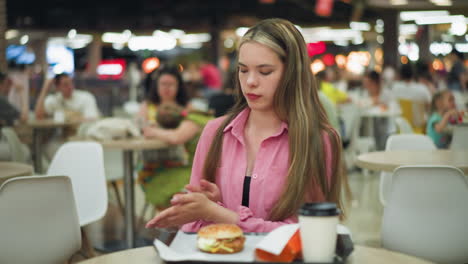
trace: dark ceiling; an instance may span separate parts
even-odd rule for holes
[[[166,0],[82,0],[78,1],[68,0],[7,0],[8,27],[20,29],[67,30],[75,28],[81,31],[121,31],[128,28],[134,31],[151,31],[157,28],[178,28],[191,31],[202,31],[210,30],[211,26],[216,25],[222,28],[244,26],[250,26],[259,18],[275,17],[286,18],[299,25],[324,25],[349,23],[351,17],[357,10],[343,0],[335,0],[332,16],[328,18],[318,17],[314,12],[315,0],[277,0],[272,4],[263,4],[256,0]],[[361,18],[365,20],[379,17],[376,13],[366,9],[362,14]]]

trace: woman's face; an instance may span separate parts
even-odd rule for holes
[[[174,76],[170,74],[162,74],[158,80],[157,79],[158,94],[161,100],[161,103],[166,102],[175,102],[179,84],[178,81],[175,76]]]
[[[247,42],[240,47],[239,54],[239,67],[238,71],[239,79],[243,95],[246,99],[249,106],[252,110],[263,111],[269,111],[273,110],[273,99],[283,74],[284,70],[284,65],[277,54],[267,46],[254,42]]]

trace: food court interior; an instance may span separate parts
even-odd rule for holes
[[[153,246],[153,239],[173,235],[176,229],[147,229],[144,224],[167,207],[167,198],[182,190],[179,183],[188,183],[194,138],[185,141],[169,136],[154,136],[144,128],[152,122],[142,117],[142,111],[153,111],[148,102],[154,100],[155,82],[162,82],[165,70],[178,72],[179,90],[184,88],[184,105],[159,107],[155,122],[173,132],[185,122],[173,117],[188,118],[197,113],[196,123],[202,127],[209,119],[224,115],[235,102],[235,76],[238,72],[237,45],[249,28],[265,18],[282,18],[291,21],[304,37],[310,62],[310,68],[330,123],[340,135],[342,146],[342,165],[349,183],[350,195],[345,198],[346,219],[341,222],[350,231],[356,254],[361,254],[362,263],[462,263],[468,263],[468,235],[466,226],[468,189],[468,0],[254,0],[220,1],[213,0],[57,1],[0,0],[0,68],[0,263],[17,263],[1,252],[23,252],[27,243],[46,244],[54,239],[43,239],[50,231],[81,229],[81,243],[60,259],[74,263],[109,263],[99,259],[134,247]],[[48,202],[41,203],[35,195],[50,187],[57,200],[66,201],[68,187],[73,189],[78,215],[65,204],[55,204],[53,212],[44,209]],[[154,179],[148,176],[151,164],[162,164],[169,178]],[[28,219],[37,224],[52,215],[53,226],[38,225],[30,230]],[[43,182],[42,175],[65,175],[54,182]],[[15,185],[15,178],[24,179],[29,177],[33,181]],[[143,263],[135,253],[135,259],[127,255],[127,262]],[[59,244],[72,243],[71,234]],[[162,158],[174,157],[169,166]],[[44,246],[52,256],[58,251]],[[72,94],[73,101],[64,101],[68,93]],[[157,192],[146,191],[157,184]],[[28,238],[38,233],[39,239]]]

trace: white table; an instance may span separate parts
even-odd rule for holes
[[[44,119],[40,120],[34,120],[28,121],[25,125],[28,127],[32,128],[33,132],[33,160],[35,171],[38,173],[44,173],[42,166],[41,140],[42,132],[47,129],[55,128],[59,128],[70,127],[78,126],[81,122],[74,121],[70,121],[58,122],[51,119]]]
[[[355,245],[354,251],[348,259],[347,264],[373,264],[377,263],[382,264],[397,264],[401,263],[408,264],[431,264],[431,262],[414,257],[384,249],[373,248]],[[165,263],[158,255],[154,247],[150,246],[122,251],[98,257],[81,262],[83,264],[125,264],[129,263],[148,264],[163,264]]]
[[[360,155],[358,157],[356,165],[362,168],[377,171],[382,171],[393,172],[398,167],[406,165],[444,165],[456,167],[463,171],[465,175],[468,175],[468,151],[437,150],[433,150],[431,151],[386,151],[372,152]]]

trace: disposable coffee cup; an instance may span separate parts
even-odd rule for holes
[[[334,260],[336,246],[338,217],[340,212],[335,203],[306,203],[298,211],[301,238],[303,256],[304,262],[319,263],[332,263]]]

